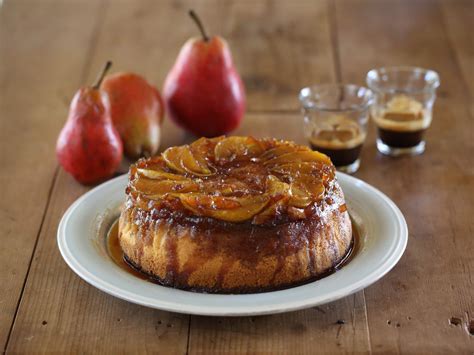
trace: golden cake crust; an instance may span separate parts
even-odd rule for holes
[[[334,168],[326,156],[289,142],[266,139],[261,141],[250,137],[222,137],[215,139],[200,139],[191,145],[171,148],[158,157],[140,161],[131,168],[126,203],[119,220],[119,240],[126,259],[133,265],[163,284],[178,288],[220,293],[256,292],[287,287],[320,277],[332,269],[346,256],[352,245],[352,230],[342,191],[336,181]]]

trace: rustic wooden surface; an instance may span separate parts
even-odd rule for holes
[[[379,1],[375,0],[279,1],[181,1],[5,0],[0,11],[0,177],[3,189],[0,201],[0,234],[3,242],[0,252],[0,344],[6,352],[89,352],[236,353],[339,353],[473,353],[474,338],[467,325],[474,320],[473,282],[474,262],[474,73],[474,1]],[[237,66],[244,79],[249,99],[246,118],[236,133],[279,137],[305,144],[296,95],[300,87],[310,83],[342,81],[363,84],[366,71],[381,65],[416,65],[437,70],[442,79],[425,155],[413,158],[389,159],[376,152],[373,126],[363,153],[363,164],[357,176],[381,189],[398,204],[407,219],[410,235],[407,251],[397,266],[386,277],[364,291],[323,306],[275,316],[224,318],[187,316],[140,307],[106,295],[79,279],[63,262],[56,245],[56,231],[60,218],[69,205],[89,188],[81,186],[57,166],[54,154],[55,140],[67,114],[68,101],[79,86],[92,80],[106,58],[114,60],[116,70],[135,70],[160,87],[183,42],[197,32],[185,14],[191,2],[213,33],[221,33],[230,43]],[[162,148],[187,141],[191,138],[166,120]],[[461,326],[450,324],[451,317],[461,318]],[[345,325],[336,324],[337,319],[345,319]]]

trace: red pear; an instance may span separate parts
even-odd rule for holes
[[[117,73],[106,77],[101,86],[101,89],[107,92],[111,101],[111,114],[112,120],[122,139],[124,146],[124,153],[130,158],[134,159],[144,156],[150,156],[156,154],[159,148],[160,140],[161,123],[163,119],[164,107],[161,96],[157,89],[150,84],[142,77],[136,74],[130,73]]]
[[[171,118],[179,125],[198,136],[212,137],[228,133],[236,128],[241,121],[245,110],[245,92],[241,79],[234,66],[230,50],[226,41],[219,36],[208,37],[199,19],[194,12],[190,10],[190,15],[201,30],[202,38],[194,38],[187,41],[182,48],[176,61],[165,81],[163,93],[168,112]]]
[[[102,181],[112,176],[119,166],[122,158],[123,149],[119,134],[114,127],[111,118],[109,96],[98,88],[106,72],[112,64],[108,61],[96,84],[91,87],[82,87],[75,95],[71,103],[68,119],[59,136],[56,148],[56,153],[60,165],[78,181],[84,184],[90,184]]]

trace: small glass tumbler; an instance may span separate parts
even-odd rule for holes
[[[306,136],[312,148],[329,156],[331,160],[338,170],[349,173],[353,173],[357,171],[360,165],[360,153],[367,134],[368,114],[369,107],[373,101],[373,95],[370,89],[354,85],[332,84],[322,84],[303,88],[300,92],[299,97],[304,117],[304,127]]]
[[[369,71],[367,75],[367,85],[374,92],[375,101],[370,110],[370,114],[378,129],[377,148],[383,154],[393,156],[423,154],[425,147],[424,134],[432,122],[432,110],[436,95],[436,90],[440,83],[438,74],[434,71],[415,67],[388,67]]]

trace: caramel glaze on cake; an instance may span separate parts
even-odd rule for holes
[[[190,145],[169,148],[162,155],[138,162],[130,168],[126,203],[119,221],[119,240],[127,262],[162,284],[182,289],[218,293],[239,293],[258,292],[288,287],[321,277],[341,261],[352,247],[352,229],[343,194],[335,178],[335,168],[326,156],[294,143],[269,139],[258,140],[251,137],[220,137],[212,139],[201,138]]]

